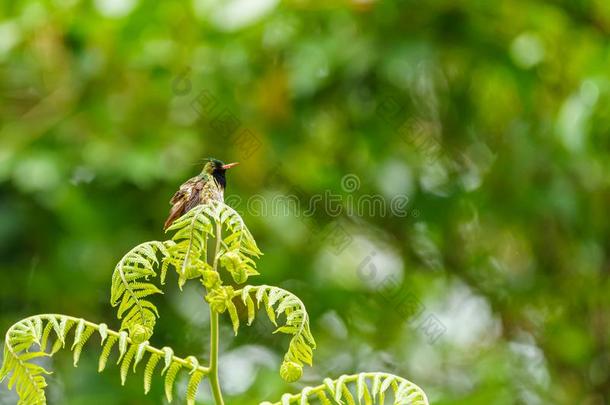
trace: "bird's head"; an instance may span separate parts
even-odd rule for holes
[[[239,164],[238,162],[227,164],[219,160],[212,158],[207,158],[201,174],[203,175],[206,174],[213,176],[223,189],[226,187],[225,171]]]

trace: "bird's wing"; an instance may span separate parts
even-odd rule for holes
[[[200,198],[204,183],[203,181],[198,181],[193,184],[190,190],[189,195],[186,199],[184,212],[186,213],[201,203],[201,199]]]
[[[200,203],[200,192],[203,187],[203,183],[200,178],[194,177],[185,182],[175,194],[170,201],[172,208],[170,209],[170,213],[164,225],[164,230],[168,228],[175,220],[189,211]]]
[[[185,195],[185,191],[181,189],[179,189],[172,197],[170,201],[169,200],[169,204],[173,206],[174,205],[180,201]]]
[[[197,177],[193,177],[181,185],[179,189],[172,197],[170,201],[170,205],[174,205],[179,202],[184,198],[188,198],[188,194],[189,194],[191,190],[197,182],[198,178]]]

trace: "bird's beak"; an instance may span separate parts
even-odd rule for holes
[[[226,164],[222,166],[222,169],[226,170],[236,166],[239,165],[239,162],[236,162],[232,163]]]

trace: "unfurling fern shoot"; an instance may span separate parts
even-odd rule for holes
[[[201,174],[184,183],[171,200],[172,208],[164,228],[173,235],[169,240],[142,243],[127,253],[115,267],[112,277],[110,304],[117,309],[117,317],[121,322],[118,330],[111,329],[104,323],[99,324],[67,315],[45,314],[31,316],[12,325],[6,333],[0,380],[8,379],[8,387],[18,392],[20,404],[28,405],[45,404],[46,375],[51,374],[36,361],[41,358],[52,356],[67,345],[72,351],[75,367],[86,344],[95,341],[100,346],[99,373],[105,369],[112,354],[117,353],[121,380],[124,385],[130,371],[143,370],[144,393],[150,392],[154,375],[163,375],[165,396],[170,403],[174,398],[174,384],[179,375],[187,375],[186,404],[194,404],[201,382],[205,379],[209,383],[216,405],[223,405],[224,401],[218,377],[219,315],[227,313],[236,335],[241,324],[235,305],[239,301],[247,310],[247,326],[252,324],[261,305],[271,322],[277,327],[276,332],[291,336],[279,373],[286,382],[294,382],[302,376],[304,365],[312,366],[315,341],[310,329],[308,314],[302,301],[289,291],[269,285],[244,285],[250,277],[258,275],[255,261],[262,254],[239,214],[223,202],[226,170],[236,164],[226,164],[210,158]],[[170,347],[156,348],[149,344],[159,314],[152,299],[163,293],[167,274],[171,269],[177,273],[180,289],[187,282],[198,280],[205,288],[202,306],[207,302],[210,312],[210,349],[209,364],[202,365],[195,356],[178,357]],[[266,402],[262,404],[327,404],[384,403],[389,392],[393,403],[423,405],[428,403],[424,392],[412,382],[387,373],[363,373],[355,375],[342,376],[335,380],[327,379],[319,386],[305,388],[299,394],[284,394],[278,402]],[[229,278],[241,288],[224,284]],[[212,245],[214,254],[208,257],[208,248]]]

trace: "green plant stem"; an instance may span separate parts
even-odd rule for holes
[[[224,405],[223,399],[218,377],[218,348],[219,344],[218,321],[218,314],[210,309],[210,326],[211,340],[210,351],[209,380],[216,405]]]
[[[216,405],[224,405],[224,404],[218,376],[218,363],[219,341],[219,317],[218,313],[212,310],[210,305],[210,361],[209,370],[210,368],[209,379],[211,388],[215,401]],[[218,254],[220,249],[221,237],[221,225],[217,221],[216,226],[216,245],[213,266],[213,270],[217,272]]]

